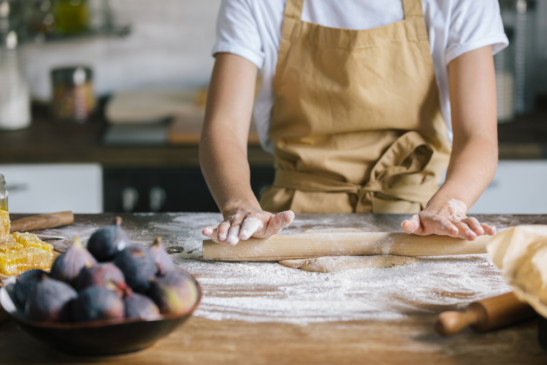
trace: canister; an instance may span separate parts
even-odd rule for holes
[[[96,102],[93,87],[93,73],[91,68],[86,66],[71,66],[53,69],[51,73],[52,85],[52,96],[51,109],[53,118],[58,121],[63,121],[81,123],[86,122],[91,116],[95,110]]]

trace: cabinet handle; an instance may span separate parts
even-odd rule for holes
[[[5,188],[9,191],[7,192],[13,193],[18,192],[16,193],[24,192],[29,190],[29,185],[25,183],[17,183],[13,184],[8,184]]]
[[[139,197],[139,194],[136,188],[132,187],[127,187],[122,190],[122,210],[125,212],[130,212],[134,211],[137,205]]]
[[[156,212],[160,211],[166,199],[166,190],[158,186],[157,186],[150,188],[149,195],[149,199],[150,209],[152,212]]]

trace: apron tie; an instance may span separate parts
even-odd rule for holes
[[[373,207],[377,204],[385,205],[387,201],[391,200],[395,201],[402,200],[418,203],[423,207],[437,188],[434,175],[423,172],[433,155],[433,149],[421,135],[413,130],[401,136],[386,150],[373,167],[368,182],[362,184],[339,180],[334,177],[327,177],[306,172],[277,169],[273,187],[313,192],[346,193],[358,197],[354,210],[359,211],[359,205],[370,203]]]

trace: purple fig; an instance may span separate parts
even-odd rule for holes
[[[122,221],[121,217],[116,217],[114,221],[111,225],[96,230],[90,237],[87,244],[88,251],[100,262],[104,262],[113,260],[117,253],[126,247],[130,245],[130,240],[126,233],[121,226]]]
[[[78,294],[71,286],[64,282],[56,280],[44,275],[37,284],[35,289],[29,296],[26,303],[25,310],[26,317],[30,320],[35,321],[55,322],[58,321],[68,321],[69,317],[68,307],[71,301],[77,298]]]
[[[189,276],[177,271],[170,271],[164,277],[159,277],[151,283],[148,294],[160,309],[160,313],[167,314],[181,315],[189,311],[195,304],[198,299],[198,289],[195,283]]]
[[[44,270],[38,269],[31,269],[20,274],[16,279],[14,287],[14,298],[16,303],[19,307],[24,308],[26,303],[27,299],[32,291],[36,288],[36,286],[44,275],[49,275]]]
[[[102,286],[90,286],[81,291],[76,299],[71,303],[70,308],[73,321],[80,322],[87,322],[100,320],[123,319],[125,312],[123,301],[119,293]]]
[[[136,318],[143,319],[156,317],[160,314],[159,310],[155,303],[148,297],[142,294],[136,293],[131,290],[128,287],[123,298],[125,309],[125,318]]]
[[[164,248],[161,237],[157,237],[154,242],[149,248],[150,254],[154,260],[157,266],[158,270],[157,275],[164,275],[168,272],[174,270],[176,267],[171,257]]]
[[[104,286],[111,290],[117,290],[121,286],[125,286],[125,279],[121,270],[115,265],[112,263],[108,262],[106,263],[99,263],[91,267],[82,269],[75,282],[75,288],[79,291],[81,291],[87,287],[95,285]]]
[[[113,263],[120,268],[124,275],[126,282],[134,291],[143,293],[147,291],[150,285],[150,281],[154,279],[157,270],[155,262],[149,252],[149,249],[145,247],[128,246],[117,254]]]
[[[72,284],[74,283],[81,270],[84,268],[93,266],[97,262],[94,258],[85,248],[78,237],[76,236],[72,245],[54,261],[50,273],[52,278]]]

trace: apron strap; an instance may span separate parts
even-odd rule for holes
[[[423,12],[422,1],[420,0],[402,0],[403,4],[404,16],[405,19],[418,18],[422,18],[424,17]]]
[[[286,3],[285,7],[284,16],[286,18],[293,18],[291,19],[301,20],[303,10],[304,0],[287,0]]]

